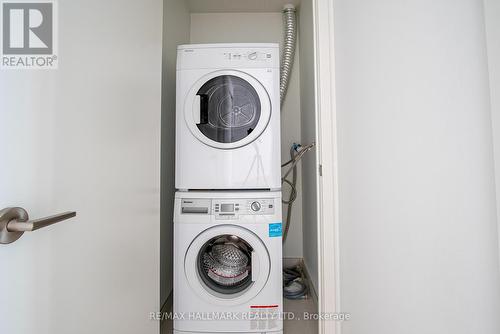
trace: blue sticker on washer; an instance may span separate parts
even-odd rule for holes
[[[269,224],[269,237],[281,237],[282,235],[282,224],[281,222],[279,223],[273,223]]]

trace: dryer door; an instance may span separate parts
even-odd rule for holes
[[[203,231],[191,244],[186,252],[185,263],[185,275],[192,289],[200,296],[209,302],[219,305],[237,305],[247,302],[258,295],[267,282],[270,271],[270,259],[266,248],[260,238],[252,232],[242,227],[234,225],[219,225]]]
[[[271,105],[269,97],[264,87],[253,77],[243,72],[225,70],[211,73],[198,80],[187,95],[185,107],[185,117],[187,124],[193,135],[205,144],[216,148],[229,149],[240,147],[250,143],[260,136],[267,126],[271,113]]]

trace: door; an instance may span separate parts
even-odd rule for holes
[[[260,136],[268,124],[271,114],[271,106],[269,97],[265,89],[260,82],[253,77],[241,71],[224,70],[216,71],[204,76],[196,82],[188,94],[186,99],[185,112],[187,124],[194,136],[205,144],[222,149],[231,149],[243,146],[253,141]]]
[[[245,228],[235,225],[218,225],[204,231],[193,240],[186,253],[184,264],[186,278],[195,293],[215,305],[239,305],[257,296],[267,282],[270,271],[270,259],[266,247],[258,236]]]
[[[58,2],[58,70],[0,70],[0,210],[7,207],[23,207],[32,220],[67,211],[75,211],[77,216],[25,234],[14,242],[0,245],[0,333],[19,334],[158,333],[159,323],[149,320],[149,312],[159,311],[159,251],[160,219],[159,214],[161,54],[162,1],[75,0]]]

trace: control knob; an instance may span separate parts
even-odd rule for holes
[[[256,60],[258,55],[257,52],[253,52],[249,54],[248,55],[248,59],[251,60]]]
[[[254,211],[259,211],[261,208],[261,204],[259,202],[255,201],[251,203],[251,209]]]

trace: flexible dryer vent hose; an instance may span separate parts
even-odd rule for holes
[[[283,9],[284,29],[284,39],[281,63],[280,68],[280,101],[282,106],[286,94],[293,65],[295,51],[297,30],[296,19],[296,11],[295,6],[291,4],[286,4]]]

